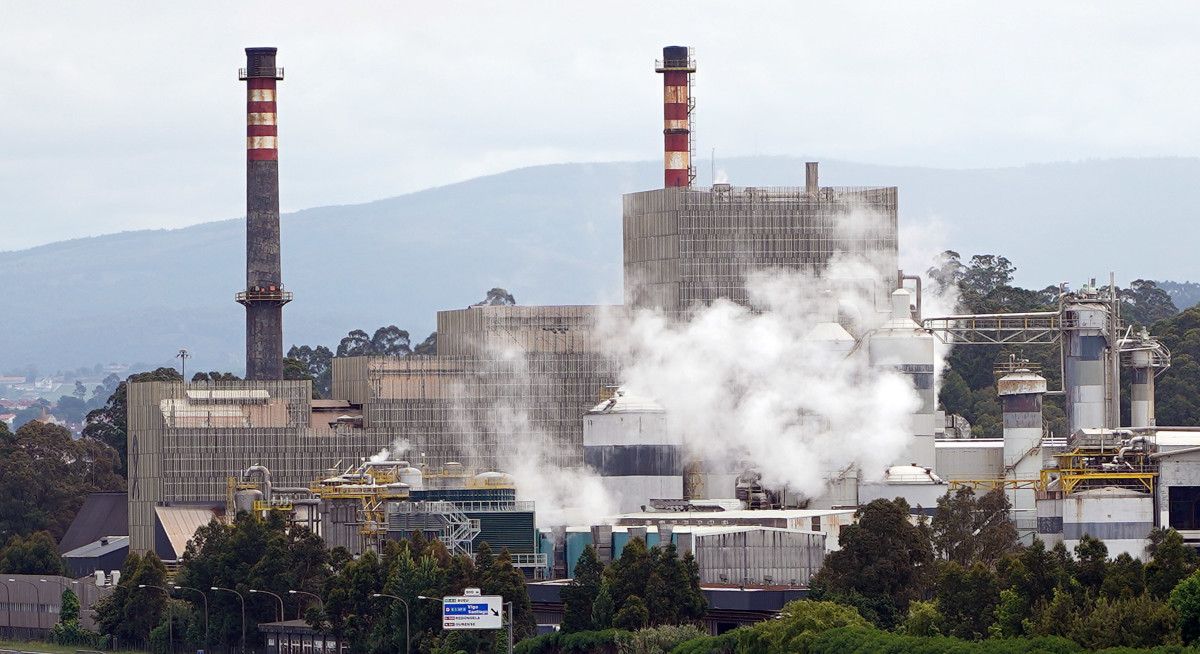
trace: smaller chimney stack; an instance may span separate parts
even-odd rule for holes
[[[690,118],[692,103],[690,95],[691,75],[696,69],[689,47],[679,46],[668,46],[663,48],[663,59],[656,63],[656,72],[663,74],[664,90],[664,187],[689,187],[694,177],[691,161],[691,127]]]
[[[818,162],[806,162],[805,166],[806,178],[806,192],[810,195],[816,195],[819,191]]]

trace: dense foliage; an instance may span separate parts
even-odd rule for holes
[[[127,409],[127,391],[129,382],[152,381],[181,382],[182,378],[177,370],[167,367],[162,367],[155,370],[132,375],[126,380],[119,383],[103,407],[92,410],[86,415],[86,423],[82,433],[85,438],[105,444],[117,453],[117,461],[116,472],[123,477],[127,477]]]
[[[352,330],[332,348],[326,346],[294,345],[287,351],[284,363],[284,379],[312,380],[315,397],[332,397],[332,361],[334,357],[433,355],[437,354],[437,333],[432,333],[419,343],[413,343],[409,332],[394,325],[379,327],[372,333],[359,329]],[[517,303],[513,295],[503,288],[492,288],[486,293],[484,298],[471,306],[512,306]]]
[[[562,628],[564,632],[603,630],[612,627],[620,630],[635,631],[650,626],[676,625],[694,623],[704,614],[707,604],[699,584],[699,567],[691,553],[680,558],[674,544],[649,549],[641,538],[633,538],[623,548],[620,558],[606,567],[599,561],[593,548],[588,545],[576,564],[574,579],[563,589],[564,617]]]
[[[1196,306],[1177,315],[1154,324],[1151,330],[1172,352],[1172,365],[1156,379],[1156,406],[1157,424],[1164,425],[1195,426],[1200,424],[1200,306]]]
[[[63,564],[58,552],[55,540],[48,531],[39,531],[25,537],[18,534],[11,537],[6,545],[0,549],[0,573],[38,575],[57,575],[63,573]]]
[[[1002,436],[1001,407],[996,394],[994,370],[996,362],[1018,357],[1039,365],[1051,388],[1061,387],[1059,348],[1043,346],[1024,347],[991,345],[976,345],[951,349],[939,391],[939,402],[947,413],[963,416],[971,424],[973,437],[998,438]],[[958,252],[944,251],[927,273],[933,283],[930,292],[956,301],[961,313],[1001,313],[1057,310],[1060,291],[1054,285],[1037,291],[1011,285],[1017,267],[1005,257],[996,255],[974,255],[965,263]],[[1125,288],[1116,289],[1123,321],[1129,325],[1154,326],[1153,333],[1160,334],[1160,321],[1170,321],[1178,312],[1171,296],[1152,281],[1136,279]],[[1060,397],[1045,397],[1044,420],[1048,433],[1061,437],[1066,435],[1067,423]],[[1181,399],[1180,403],[1165,412],[1173,421],[1165,423],[1161,402],[1159,406],[1159,424],[1193,424],[1200,414],[1192,402]],[[1197,392],[1186,396],[1187,391],[1200,389],[1200,369],[1191,368],[1171,369],[1177,379],[1187,380],[1181,388],[1171,390],[1173,398],[1196,398]],[[1184,411],[1189,409],[1193,412],[1184,418]],[[1194,422],[1178,422],[1179,418]],[[1106,294],[1107,286],[1099,289]]]
[[[117,453],[107,445],[88,439],[73,440],[70,431],[63,427],[33,420],[12,433],[0,422],[0,542],[8,544],[11,537],[46,530],[52,540],[57,541],[66,530],[88,493],[123,489],[123,481],[117,472]]]

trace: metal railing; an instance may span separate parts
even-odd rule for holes
[[[238,73],[238,77],[241,82],[252,78],[269,78],[277,80],[284,80],[284,68],[257,67],[253,69],[243,68],[239,68]]]

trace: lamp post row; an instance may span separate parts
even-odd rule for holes
[[[168,587],[148,584],[138,584],[139,589],[153,588],[162,591],[170,598],[172,589],[192,591],[200,595],[203,601],[205,624],[204,644],[207,651],[210,642],[209,619],[209,607],[207,594],[200,589],[178,585]],[[411,652],[410,609],[408,602],[399,596],[383,593],[372,593],[372,598],[386,598],[399,601],[405,609],[405,653]],[[246,625],[245,598],[239,591],[231,588],[211,586],[210,590],[216,592],[230,592],[237,596],[240,604],[242,625],[240,647],[241,651],[245,652]],[[276,593],[260,589],[249,589],[250,593],[269,595],[277,600],[279,604],[278,619],[283,622],[285,609],[282,597]],[[39,586],[30,580],[10,578],[5,581],[12,583],[25,583],[33,587],[38,604],[42,604]],[[8,615],[7,624],[12,628],[12,612],[10,592],[6,584],[0,584],[4,589]],[[323,601],[320,596],[306,591],[288,590],[288,594],[312,597],[323,609]],[[512,615],[511,602],[506,602],[509,613],[509,652],[512,646]],[[173,619],[168,615],[168,638],[173,652]],[[418,595],[417,600],[440,600],[441,598]],[[38,612],[38,628],[41,629],[41,618]],[[38,579],[42,583],[48,583],[46,579]],[[79,584],[76,580],[70,584]]]
[[[38,579],[38,583],[25,579],[7,578],[4,583],[0,583],[5,592],[5,602],[7,609],[7,624],[10,630],[15,630],[12,618],[12,608],[11,595],[7,583],[23,583],[27,584],[35,590],[35,616],[37,623],[37,628],[42,630],[42,625],[41,612],[36,609],[42,605],[42,600],[40,592],[40,584],[50,583],[46,578]],[[59,584],[65,592],[67,588],[67,582],[65,581]],[[78,581],[70,580],[69,584],[78,585]]]

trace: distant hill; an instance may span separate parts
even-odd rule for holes
[[[469,305],[495,285],[509,289],[521,304],[619,301],[621,284],[620,193],[659,186],[659,166],[652,162],[542,165],[365,204],[316,208],[286,215],[283,220],[284,280],[297,299],[285,309],[285,343],[333,344],[350,329],[395,324],[410,330],[417,341],[433,330],[435,310]],[[965,255],[980,252],[1005,254],[1018,266],[1017,284],[1037,288],[1066,279],[1075,283],[1116,270],[1120,279],[1200,279],[1193,251],[1200,198],[1200,159],[1140,159],[1047,164],[1003,169],[951,170],[823,161],[820,176],[823,185],[899,185],[902,227],[937,218],[947,233],[933,236]],[[16,252],[0,252],[0,296],[6,300],[4,328],[0,330],[0,371],[34,362],[43,372],[113,361],[168,363],[181,345],[195,353],[189,369],[242,370],[243,310],[232,298],[244,281],[244,226],[241,220],[223,220],[175,230],[138,231],[61,242]],[[716,167],[736,185],[802,185],[804,158],[756,157],[719,160]],[[907,242],[901,248],[933,252],[938,244]]]
[[[1157,283],[1159,287],[1163,288],[1171,297],[1176,307],[1182,311],[1200,304],[1200,283],[1192,282],[1187,282],[1161,281]]]

